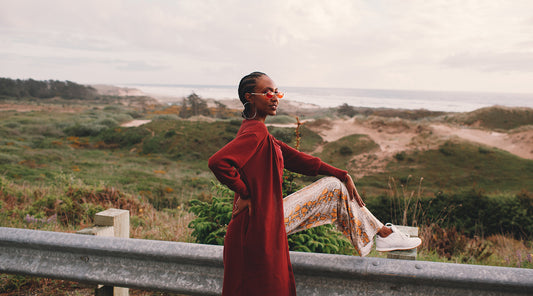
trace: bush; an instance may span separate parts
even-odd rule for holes
[[[152,119],[157,120],[179,120],[179,117],[177,115],[173,114],[160,114],[162,115],[157,115]]]
[[[351,106],[346,103],[342,104],[344,105],[339,106],[337,111],[339,115],[343,115],[345,116],[352,117],[356,115],[358,113],[353,106]]]
[[[266,118],[265,123],[268,124],[288,124],[292,123],[296,124],[296,120],[293,116],[283,115],[278,115],[276,116],[270,116]]]
[[[405,209],[407,217],[414,217],[412,221],[417,221],[418,225],[430,225],[434,224],[442,228],[450,229],[454,228],[458,231],[470,237],[503,234],[509,234],[518,239],[533,239],[533,194],[525,191],[513,196],[486,196],[483,191],[473,189],[469,191],[456,193],[436,193],[434,197],[425,197],[420,199],[408,209],[394,206],[394,198],[384,195],[366,200],[367,208],[376,216],[383,220],[398,224],[403,222],[397,217],[403,217]]]
[[[75,124],[75,125],[68,127],[64,129],[64,133],[70,136],[79,137],[85,137],[96,136],[101,132],[109,128],[105,125],[95,124]]]
[[[142,153],[145,154],[164,153],[168,151],[171,146],[172,148],[172,138],[165,137],[165,135],[164,134],[160,134],[153,137],[149,138],[144,141],[143,140],[142,149]]]
[[[467,263],[471,261],[477,262],[485,260],[492,255],[490,243],[476,236],[473,239],[469,238],[460,231],[453,227],[446,229],[433,224],[424,229],[423,238],[424,247],[428,250],[435,251],[440,256],[450,260],[453,257],[460,257],[463,263]]]
[[[401,161],[405,160],[406,156],[406,152],[405,151],[401,151],[403,152],[396,153],[394,156],[395,159],[399,161]]]
[[[210,203],[198,200],[191,200],[189,211],[195,214],[198,217],[189,223],[188,227],[194,229],[192,236],[196,237],[196,242],[204,244],[223,245],[227,227],[231,219],[233,203],[232,191],[219,183],[212,185],[218,197],[213,197]]]
[[[347,146],[343,146],[339,149],[339,153],[344,156],[348,156],[353,154],[353,150],[349,147]]]
[[[269,132],[277,139],[291,146],[294,142],[296,137],[294,130],[295,129],[289,128],[269,127]]]
[[[118,122],[115,120],[111,118],[106,118],[97,122],[98,125],[101,125],[109,127],[114,127],[118,125]]]
[[[464,114],[458,114],[456,117],[456,121],[463,124],[472,125],[478,125],[485,128],[510,130],[521,126],[530,125],[533,123],[533,110],[529,108],[515,107],[517,108],[494,106],[496,107],[489,107],[480,109]]]
[[[0,153],[0,165],[4,164],[8,164],[17,163],[21,161],[21,158],[17,155],[2,153]]]
[[[215,195],[210,202],[195,200],[190,201],[191,206],[189,211],[195,214],[197,218],[190,222],[189,227],[194,229],[192,234],[198,243],[208,244],[223,245],[227,227],[231,219],[233,203],[233,192],[219,183],[214,183],[213,188]],[[288,236],[289,250],[294,251],[341,254],[353,254],[355,250],[349,241],[331,225],[325,225],[305,230]],[[295,184],[294,180],[298,175],[285,170],[283,186],[283,191],[285,196],[297,191],[300,187]]]
[[[322,152],[318,155],[323,161],[336,167],[347,167],[350,160],[353,156],[372,151],[380,147],[366,135],[353,134],[353,135],[346,136],[336,141],[325,144]]]
[[[81,223],[91,223],[95,214],[105,209],[102,206],[90,203],[67,196],[60,196],[62,197],[48,195],[39,199],[32,204],[27,214],[25,219],[27,223],[49,223],[56,222],[56,220],[64,226],[71,225],[78,225]]]
[[[104,131],[100,134],[100,139],[108,145],[112,145],[123,148],[128,148],[134,145],[142,142],[144,138],[150,135],[149,131],[143,128],[111,128]]]
[[[309,252],[320,253],[335,254],[354,255],[355,250],[351,244],[341,233],[337,231],[333,225],[329,224],[328,225],[324,225],[305,230],[288,236],[289,249],[292,251]]]

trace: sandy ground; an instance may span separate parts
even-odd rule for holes
[[[507,151],[525,159],[533,159],[533,129],[514,133],[503,133],[478,129],[451,126],[446,124],[427,124],[423,125],[397,119],[387,119],[371,118],[361,121],[356,118],[334,120],[326,124],[318,126],[311,125],[310,129],[318,133],[327,142],[331,142],[352,134],[362,134],[366,135],[379,145],[379,149],[368,153],[356,156],[352,159],[353,167],[349,168],[357,178],[372,173],[382,171],[386,164],[398,153],[404,151],[434,149],[447,140],[454,139],[460,139],[485,145]],[[320,147],[314,152],[320,152]]]
[[[103,95],[118,96],[146,96],[146,94],[141,91],[141,90],[133,88],[119,87],[111,85],[97,84],[93,85],[90,85],[97,90],[97,92]]]
[[[366,135],[379,145],[379,149],[366,154],[356,156],[353,162],[356,167],[352,168],[363,174],[369,171],[380,171],[392,157],[399,152],[417,149],[421,150],[434,149],[448,139],[461,139],[501,149],[526,159],[533,159],[533,130],[529,129],[510,133],[505,133],[467,127],[461,127],[440,123],[426,123],[420,124],[400,119],[368,118],[362,120],[356,118],[331,120],[321,125],[309,125],[310,129],[318,133],[327,142],[331,142],[352,134],[362,134]],[[25,103],[19,104],[0,104],[0,111],[13,110],[24,112],[31,111],[78,112],[81,108],[77,106],[64,108],[60,105],[30,104]],[[146,95],[139,90],[105,85],[92,85],[101,93],[110,95],[129,96],[137,96]],[[289,101],[281,101],[279,107],[293,114],[305,112],[320,112],[319,106]],[[220,101],[229,108],[241,109],[243,105],[238,99]],[[134,120],[121,125],[127,127],[139,126],[149,122],[149,120]],[[161,98],[156,98],[159,102],[164,103]],[[214,104],[214,100],[209,100],[209,104]],[[314,152],[320,152],[320,147]]]
[[[474,128],[454,126],[442,123],[425,123],[421,124],[399,119],[369,118],[362,120],[356,118],[331,120],[323,125],[311,125],[311,129],[319,134],[327,142],[331,142],[352,134],[365,134],[380,146],[378,150],[354,157],[352,171],[357,171],[360,176],[382,170],[389,161],[398,153],[404,151],[434,149],[447,140],[454,139],[460,139],[477,143],[504,150],[526,159],[533,159],[533,129],[512,133],[504,133]],[[292,114],[304,112],[315,112],[319,110],[318,106],[302,103],[287,101],[280,102],[280,107]],[[239,109],[243,106],[238,99],[220,101],[229,108]],[[136,120],[122,126],[139,126],[147,122]],[[318,147],[315,152],[320,152],[322,147]],[[209,103],[214,104],[211,99]],[[293,125],[282,125],[288,127]]]
[[[121,124],[122,127],[137,127],[147,123],[151,122],[151,120],[134,120]]]
[[[477,129],[467,128],[459,128],[441,124],[431,126],[434,133],[443,137],[458,137],[470,141],[501,149],[526,159],[533,159],[533,132],[532,130],[513,133],[502,133]]]

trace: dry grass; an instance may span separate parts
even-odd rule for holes
[[[487,238],[487,240],[492,244],[491,248],[495,255],[496,260],[500,260],[494,264],[517,267],[533,268],[533,258],[532,260],[533,252],[533,245],[531,241],[525,242],[521,240],[516,240],[507,236],[503,235],[494,235]]]

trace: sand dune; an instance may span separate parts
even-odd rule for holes
[[[454,126],[442,123],[434,124],[419,124],[398,119],[391,119],[369,118],[365,120],[359,120],[355,118],[349,119],[338,119],[319,126],[310,125],[310,129],[317,133],[327,142],[331,142],[352,134],[365,134],[380,146],[378,150],[355,156],[353,160],[353,167],[349,168],[358,177],[371,173],[382,171],[387,163],[398,153],[403,151],[435,149],[447,140],[454,139],[460,139],[504,150],[526,159],[533,159],[533,129],[512,133],[506,133],[470,128]],[[320,152],[321,146],[314,152]]]

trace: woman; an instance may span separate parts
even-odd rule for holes
[[[228,227],[224,243],[224,272],[223,295],[296,295],[294,278],[288,250],[287,234],[328,223],[334,223],[352,242],[362,256],[368,254],[372,245],[372,239],[377,234],[376,242],[378,251],[388,251],[394,249],[412,249],[420,244],[420,239],[408,238],[397,231],[395,227],[386,227],[369,212],[357,191],[351,176],[345,171],[331,166],[314,157],[298,151],[271,136],[264,123],[267,116],[276,116],[279,100],[283,95],[269,76],[260,72],[254,72],[242,78],[238,88],[239,97],[244,105],[243,115],[244,119],[235,139],[222,148],[209,159],[209,166],[219,181],[235,192],[234,205],[231,222]],[[319,175],[333,176],[335,178],[324,178],[282,200],[282,177],[284,168],[299,173],[312,176]]]

